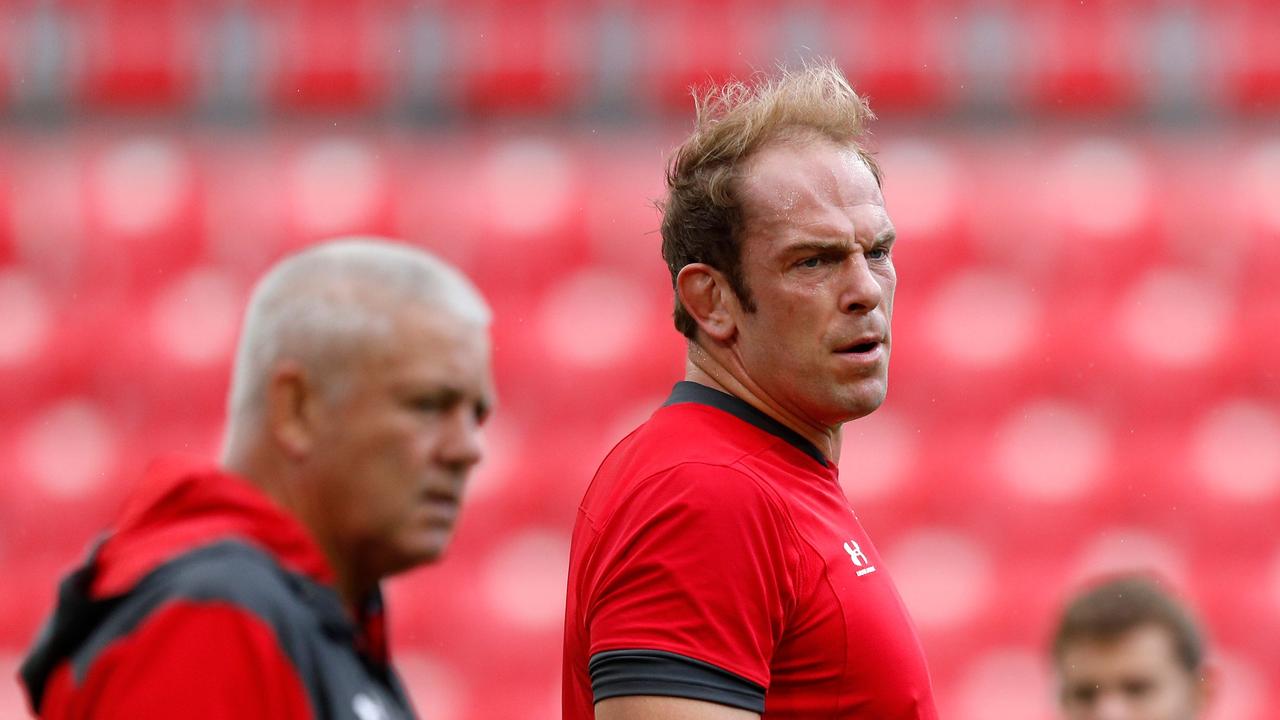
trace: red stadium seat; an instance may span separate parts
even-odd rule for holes
[[[1223,3],[1215,9],[1216,49],[1222,58],[1221,81],[1225,86],[1226,100],[1231,109],[1248,114],[1271,114],[1280,108],[1280,8],[1275,3],[1264,0],[1245,0],[1237,3]]]
[[[452,11],[450,40],[452,47],[449,63],[460,75],[460,103],[463,108],[480,115],[519,113],[547,114],[569,110],[584,98],[590,61],[595,51],[589,40],[597,34],[590,24],[592,17],[558,2],[528,2],[516,4],[492,3],[461,4]]]
[[[256,136],[208,139],[199,144],[198,162],[208,181],[205,186],[204,220],[207,231],[207,258],[242,269],[246,277],[253,277],[261,272],[283,252],[291,218],[285,147],[272,138]]]
[[[1238,533],[1248,516],[1239,514],[1240,505],[1248,507],[1245,513],[1263,511],[1262,518],[1270,516],[1265,510],[1280,511],[1280,401],[1242,393],[1216,399],[1187,422],[1182,440],[1184,472],[1190,476],[1189,493],[1229,512],[1227,523],[1235,525]]]
[[[0,440],[11,475],[0,491],[3,502],[6,536],[16,543],[19,554],[61,550],[68,554],[78,553],[109,521],[126,487],[120,481],[123,465],[121,416],[89,396],[64,395],[50,399]]]
[[[939,13],[934,6],[921,0],[876,0],[856,3],[830,2],[825,7],[826,43],[858,93],[868,96],[876,112],[937,110],[949,100],[947,93],[952,84],[948,76],[954,73],[953,59],[957,54],[948,46],[955,34],[949,31],[955,22],[950,13]]]
[[[1243,367],[1238,383],[1241,389],[1280,402],[1280,380],[1275,373],[1275,358],[1280,356],[1280,333],[1275,332],[1280,326],[1280,299],[1274,291],[1274,286],[1266,287],[1257,284],[1241,301],[1242,317],[1240,321],[1240,343],[1237,348],[1237,358]]]
[[[201,5],[180,0],[151,0],[142,3],[125,0],[103,0],[96,2],[74,2],[76,23],[83,39],[83,64],[78,70],[78,99],[90,108],[172,110],[189,104],[196,98],[203,27],[208,20]]]
[[[1053,683],[1048,671],[1044,650],[1037,644],[997,645],[989,643],[964,655],[952,686],[944,681],[934,683],[939,696],[939,707],[951,709],[946,716],[961,720],[983,720],[996,717],[1019,718],[1023,720],[1051,720],[1055,715],[1050,700],[1053,696]]]
[[[1242,247],[1244,257],[1240,259],[1242,282],[1249,290],[1264,295],[1274,287],[1274,279],[1280,271],[1280,208],[1274,199],[1275,189],[1280,181],[1280,141],[1265,137],[1260,139],[1251,138],[1229,156],[1234,177],[1219,190],[1222,203],[1227,208],[1232,241]]]
[[[876,158],[884,173],[883,190],[886,207],[894,223],[900,241],[894,248],[895,263],[922,285],[929,285],[953,269],[975,261],[974,231],[988,236],[991,231],[1003,227],[1006,217],[996,218],[971,209],[982,199],[977,189],[986,187],[986,183],[974,181],[989,166],[1000,164],[972,159],[956,141],[908,137],[877,142]],[[1007,216],[1012,210],[1003,207],[995,211]]]
[[[591,169],[595,180],[584,187],[581,211],[585,217],[589,237],[591,258],[607,264],[627,268],[636,278],[669,286],[669,274],[661,257],[661,212],[653,205],[665,195],[663,141],[649,133],[636,137],[630,133],[612,133],[596,139],[582,150],[582,163]]]
[[[63,575],[71,570],[87,555],[89,546],[87,542],[79,547],[71,548],[66,547],[48,548],[35,543],[17,548],[4,556],[3,561],[9,581],[28,590],[0,594],[0,646],[24,655],[34,642],[56,598],[56,589]],[[30,717],[24,710],[16,710],[22,705],[11,705],[13,717]],[[17,689],[17,682],[6,683]]]
[[[16,423],[42,401],[48,393],[58,388],[62,381],[59,353],[65,349],[60,331],[62,309],[45,281],[29,268],[21,265],[0,263],[0,317],[4,318],[5,332],[0,337],[0,424]]]
[[[1041,242],[1030,246],[1042,264],[1039,268],[1056,282],[1077,289],[1111,287],[1128,279],[1133,267],[1149,262],[1160,249],[1157,184],[1149,149],[1131,140],[1105,137],[1075,137],[1059,143],[1047,140],[1037,167],[1023,179],[1028,185],[1022,202],[1030,202],[1037,211]]]
[[[685,3],[667,1],[639,5],[644,15],[638,19],[641,32],[639,57],[644,59],[635,66],[641,92],[659,110],[677,113],[687,117],[692,111],[691,87],[703,87],[732,78],[746,79],[754,72],[770,69],[777,58],[776,9],[767,2],[752,6],[750,10],[728,2]]]
[[[498,143],[474,136],[445,145],[419,144],[402,155],[394,167],[396,233],[456,263],[476,281],[494,309],[495,371],[500,378],[510,378],[510,391],[501,388],[503,415],[580,401],[580,393],[568,391],[569,373],[554,370],[548,350],[541,343],[545,312],[540,311],[547,288],[570,276],[588,258],[580,219],[573,209],[581,206],[578,160],[558,144],[535,138]],[[573,308],[573,314],[590,312],[590,308]],[[528,181],[538,177],[541,185],[535,188]],[[555,395],[554,387],[566,392],[563,398]]]
[[[1025,74],[1026,89],[1032,108],[1051,114],[1127,110],[1137,104],[1139,88],[1133,49],[1140,44],[1136,12],[1131,5],[1116,1],[1082,3],[1075,0],[1047,0],[1019,6],[1019,31],[1023,40],[1022,59],[1018,64]]]
[[[395,49],[393,16],[386,6],[369,0],[256,0],[258,17],[268,26],[273,58],[268,88],[273,105],[284,111],[369,111],[378,107],[388,99],[392,59]]]
[[[83,158],[86,235],[85,259],[90,276],[118,274],[131,287],[148,288],[158,279],[195,261],[204,251],[204,225],[201,205],[204,195],[202,172],[188,144],[174,136],[148,136],[93,138]]]
[[[392,176],[387,154],[375,139],[349,135],[310,137],[284,145],[282,175],[284,183],[287,242],[289,247],[300,247],[325,238],[350,234],[388,235],[392,230]]]
[[[1098,303],[1078,307],[1085,319],[1093,311],[1093,320],[1081,320],[1076,334],[1061,338],[1060,351],[1067,358],[1092,348],[1106,348],[1091,355],[1092,368],[1090,386],[1114,400],[1113,412],[1128,422],[1144,422],[1154,415],[1183,413],[1229,391],[1240,377],[1248,339],[1241,334],[1238,310],[1240,298],[1221,277],[1198,268],[1155,265],[1132,269],[1132,279],[1123,286],[1098,298]],[[1064,291],[1063,303],[1071,296]]]
[[[468,217],[474,229],[473,270],[481,285],[530,299],[541,291],[545,284],[559,279],[589,259],[585,223],[581,211],[584,189],[590,180],[578,149],[559,138],[539,134],[481,137],[474,147],[475,153],[468,161],[449,168],[456,175],[445,182],[456,182],[458,172],[470,179],[464,191],[475,195],[465,207],[475,213]]]

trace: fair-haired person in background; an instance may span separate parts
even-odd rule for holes
[[[1192,720],[1203,717],[1213,691],[1212,674],[1206,666],[1204,636],[1188,609],[1151,579],[1139,576],[1121,576],[1098,583],[1069,601],[1053,638],[1053,659],[1059,686],[1059,699],[1063,716],[1068,720]]]
[[[886,395],[892,303],[896,280],[892,251],[895,233],[881,195],[878,168],[862,144],[870,110],[834,65],[824,62],[748,84],[730,83],[699,96],[697,126],[670,162],[662,227],[663,249],[675,290],[675,325],[687,340],[686,375],[662,407],[607,455],[581,502],[572,540],[564,648],[564,716],[567,720],[706,719],[717,718],[931,720],[938,717],[922,648],[888,570],[842,492],[837,473],[843,424],[877,410]],[[846,458],[845,471],[857,476],[859,457]]]
[[[235,363],[222,461],[167,457],[153,464],[127,504],[119,523],[60,588],[57,610],[21,670],[32,708],[43,718],[349,718],[387,720],[413,717],[413,710],[387,658],[379,582],[383,577],[438,559],[450,540],[467,476],[481,456],[479,430],[492,405],[488,306],[470,282],[455,269],[417,248],[375,239],[352,238],[315,246],[282,260],[259,282],[250,301]]]

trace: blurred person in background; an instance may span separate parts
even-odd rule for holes
[[[32,709],[44,718],[351,718],[385,720],[413,717],[413,711],[387,656],[379,580],[440,557],[450,539],[467,475],[480,458],[479,430],[492,404],[487,305],[465,276],[429,254],[391,242],[355,238],[319,245],[281,261],[259,282],[249,303],[235,364],[225,444],[220,463],[176,457],[156,460],[127,504],[118,525],[62,584],[55,613],[20,670]]]
[[[883,203],[878,167],[862,144],[871,111],[833,64],[820,63],[748,84],[730,83],[699,95],[694,133],[678,148],[668,170],[661,238],[675,293],[675,325],[688,341],[686,375],[663,406],[606,457],[581,503],[572,540],[564,648],[564,717],[572,720],[654,718],[937,718],[931,683],[919,640],[886,566],[847,502],[837,476],[842,424],[875,411],[886,397],[895,273],[892,256],[895,230]],[[857,476],[857,457],[845,469]]]
[[[1127,575],[1102,582],[1075,597],[1067,606],[1053,639],[1053,656],[1063,717],[1069,720],[1192,720],[1203,716],[1214,687],[1205,660],[1205,644],[1201,630],[1187,609],[1151,579]]]

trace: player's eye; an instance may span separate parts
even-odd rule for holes
[[[1151,682],[1147,680],[1131,680],[1123,684],[1124,695],[1132,699],[1140,699],[1150,694],[1153,690],[1153,686]]]
[[[820,256],[815,256],[807,258],[800,261],[797,265],[804,268],[813,269],[820,267],[824,263],[824,258]]]
[[[891,255],[891,248],[888,246],[881,246],[874,248],[869,252],[867,254],[868,259],[879,261],[887,260]]]
[[[1069,688],[1066,694],[1068,702],[1074,705],[1082,705],[1087,706],[1092,705],[1095,700],[1098,693],[1098,687],[1093,685],[1081,685]]]

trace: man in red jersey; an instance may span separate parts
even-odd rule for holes
[[[673,277],[676,327],[688,338],[687,374],[664,406],[613,450],[598,470],[579,509],[571,550],[564,650],[564,717],[570,720],[805,718],[932,720],[937,716],[923,650],[883,560],[860,525],[841,490],[837,475],[842,424],[873,412],[885,399],[895,272],[891,254],[895,233],[880,192],[878,167],[860,144],[870,111],[836,68],[822,63],[749,86],[733,82],[699,97],[697,125],[670,163],[662,229],[663,254]]]
[[[428,254],[406,246],[361,239],[327,243],[289,257],[272,269],[253,292],[237,357],[222,461],[170,458],[154,463],[125,507],[122,518],[81,567],[63,582],[54,616],[21,669],[32,709],[42,718],[186,718],[200,720],[303,719],[405,720],[414,714],[387,656],[379,579],[438,558],[449,541],[467,474],[480,458],[479,429],[491,403],[487,306],[463,275]]]

